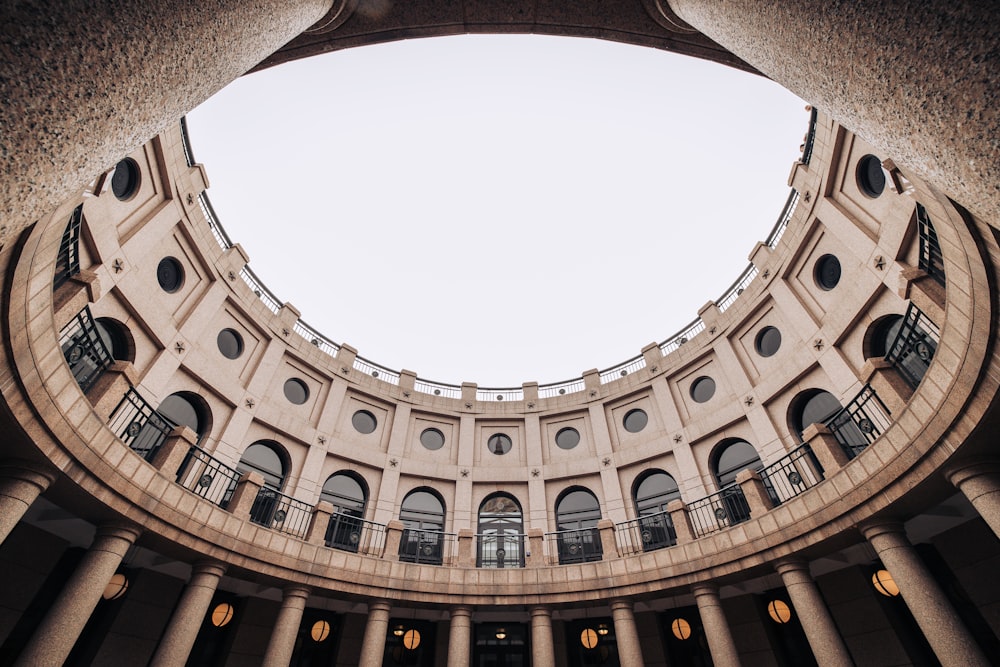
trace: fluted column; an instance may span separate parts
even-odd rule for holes
[[[271,636],[262,663],[263,667],[288,667],[292,657],[304,610],[310,591],[308,587],[292,585],[285,588],[280,610],[272,630]]]
[[[447,662],[448,667],[469,667],[471,660],[471,640],[472,624],[471,620],[472,608],[468,606],[456,606],[450,610],[450,629]]]
[[[640,642],[633,612],[633,604],[630,600],[622,599],[616,599],[611,602],[611,607],[620,662],[623,667],[643,667],[644,664]]]
[[[532,655],[531,666],[536,667],[555,667],[555,655],[552,628],[552,611],[548,607],[540,606],[530,608],[531,624],[531,639]]]
[[[35,629],[31,638],[15,664],[19,667],[54,667],[63,664],[99,601],[106,586],[120,564],[124,556],[140,534],[140,530],[136,526],[114,524],[99,527],[91,545],[45,616]]]
[[[1000,462],[973,462],[949,470],[946,474],[949,481],[964,494],[976,510],[997,536],[1000,537]]]
[[[364,634],[360,659],[358,667],[377,667],[382,664],[388,627],[391,605],[387,600],[377,600],[368,603],[368,618]]]
[[[818,588],[811,576],[807,563],[797,559],[789,558],[778,562],[775,567],[781,578],[801,623],[814,655],[818,663],[823,666],[852,667],[854,663],[846,646],[838,631],[831,615],[823,600]]]
[[[48,488],[56,475],[53,471],[28,461],[5,461],[0,467],[0,545],[3,542],[38,496]]]
[[[226,569],[225,565],[215,562],[205,562],[194,565],[191,577],[171,618],[150,663],[150,667],[171,667],[185,664],[196,639],[201,625],[207,614],[219,582]]]
[[[0,181],[0,245],[5,245],[28,224],[41,217],[108,168],[323,17],[333,0],[198,0],[161,0],[155,4],[109,0],[25,0],[0,4],[0,118],[4,119],[0,150],[4,158]]]
[[[1000,222],[1000,188],[996,188],[996,165],[1000,163],[1000,145],[992,139],[1000,134],[1000,70],[994,57],[1000,45],[992,4],[943,0],[906,0],[898,2],[857,2],[853,0],[800,0],[793,2],[768,2],[760,0],[657,0],[668,3],[683,20],[800,97],[813,104],[879,148],[881,158],[888,158],[944,190],[947,194],[997,227]]]
[[[892,576],[900,591],[902,597],[942,665],[946,667],[969,667],[989,664],[975,640],[960,619],[952,605],[907,539],[902,525],[894,522],[867,524],[860,529]]]
[[[740,662],[733,638],[722,608],[717,586],[710,583],[703,583],[692,586],[692,592],[695,597],[702,623],[707,639],[714,667],[739,667]]]

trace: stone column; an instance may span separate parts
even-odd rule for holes
[[[0,465],[0,545],[2,543],[40,494],[45,491],[55,478],[55,472],[29,461],[21,460],[10,460]]]
[[[536,606],[530,609],[531,623],[530,627],[532,652],[531,666],[536,667],[555,667],[555,655],[552,628],[552,612],[548,607]]]
[[[814,581],[811,577],[807,563],[799,559],[787,558],[778,562],[775,567],[782,580],[801,623],[814,655],[818,663],[825,666],[852,667],[854,663],[846,646],[842,639]]]
[[[623,667],[643,667],[644,664],[640,642],[633,612],[633,602],[626,599],[616,599],[611,602],[611,607],[620,662]]]
[[[112,0],[27,0],[4,4],[0,12],[0,53],[2,89],[0,116],[8,120],[0,137],[0,153],[6,157],[0,184],[0,246],[6,243],[28,224],[41,217],[108,168],[323,17],[333,0],[205,0],[193,3],[182,0],[163,0],[152,7],[144,3],[123,3]]]
[[[359,665],[364,667],[381,665],[383,658],[388,629],[389,617],[392,606],[387,600],[375,600],[368,604],[369,614],[364,634]]]
[[[90,547],[45,616],[35,629],[31,638],[15,664],[19,667],[35,667],[43,665],[61,665],[65,661],[99,601],[107,584],[118,568],[125,554],[140,534],[139,528],[129,525],[112,524],[99,527]]]
[[[713,663],[717,667],[737,667],[741,664],[738,655],[726,618],[722,609],[717,586],[711,583],[702,583],[692,586],[692,591],[694,595],[708,643]]]
[[[946,471],[947,479],[966,496],[976,510],[997,536],[1000,536],[1000,462],[981,461],[962,464]]]
[[[471,642],[472,624],[471,620],[472,608],[464,605],[452,608],[450,612],[450,628],[447,661],[447,667],[469,667],[471,660]]]
[[[859,526],[862,532],[892,576],[900,591],[901,595],[942,665],[946,667],[967,667],[990,664],[974,639],[960,619],[952,605],[907,539],[902,524],[894,522],[883,522]]]
[[[793,92],[830,115],[877,147],[881,158],[889,158],[936,185],[960,203],[995,225],[1000,224],[1000,190],[996,186],[995,166],[1000,163],[1000,146],[987,138],[1000,136],[1000,73],[994,61],[999,39],[989,4],[943,0],[898,3],[804,0],[796,2],[764,2],[760,0],[657,0],[670,6],[683,20]]]
[[[303,613],[310,591],[308,587],[296,585],[285,587],[281,606],[262,662],[262,667],[287,667],[291,661]]]
[[[225,565],[215,562],[205,562],[194,565],[191,577],[169,622],[162,638],[150,663],[150,667],[170,667],[186,663],[200,628],[207,614],[219,582],[226,569]]]

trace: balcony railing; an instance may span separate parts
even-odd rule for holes
[[[765,467],[760,473],[765,488],[772,503],[776,506],[800,494],[818,483],[824,479],[822,467],[808,443],[801,445],[774,463]]]
[[[750,509],[747,501],[740,486],[732,485],[692,503],[687,506],[687,511],[695,539],[746,521],[750,519]]]
[[[842,409],[830,418],[825,423],[851,460],[855,457],[879,437],[891,423],[891,413],[869,384],[865,386],[856,397]]]
[[[284,494],[270,487],[265,486],[260,488],[250,510],[250,521],[257,524],[303,539],[307,537],[313,513],[313,506]]]
[[[436,531],[413,529],[404,529],[401,538],[399,556],[400,561],[422,564],[441,565],[446,561],[452,562],[456,540],[456,534]]]
[[[340,550],[381,557],[384,551],[386,538],[386,529],[385,525],[365,520],[355,516],[336,512],[331,515],[325,537],[326,546]]]
[[[526,535],[521,534],[495,533],[475,535],[477,554],[477,567],[496,569],[521,568],[525,567]]]
[[[74,378],[83,392],[87,392],[113,362],[113,357],[104,340],[88,306],[81,311],[63,327],[60,333],[60,346]]]
[[[919,268],[923,270],[942,286],[946,285],[945,273],[941,249],[937,234],[926,210],[921,204],[917,203],[916,207],[918,236],[919,240]]]
[[[623,555],[631,555],[676,545],[676,534],[673,523],[668,512],[664,512],[643,516],[615,525],[616,537],[617,544]]]
[[[82,220],[82,203],[75,208],[65,229],[61,240],[58,252],[53,283],[53,289],[57,289],[64,284],[73,276],[80,273],[79,239]]]
[[[555,532],[545,534],[549,554],[557,556],[558,564],[569,564],[603,560],[603,551],[599,529],[595,527]]]
[[[940,331],[937,325],[932,321],[917,307],[911,303],[906,312],[900,327],[885,356],[885,361],[891,364],[912,389],[916,389],[926,372],[935,353],[940,337]]]
[[[147,461],[151,460],[170,433],[177,425],[159,413],[133,388],[129,388],[109,418],[109,427],[129,447]]]
[[[242,475],[232,467],[223,463],[197,446],[192,446],[177,472],[177,484],[226,510],[230,500]]]

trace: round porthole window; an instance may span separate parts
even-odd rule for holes
[[[873,198],[877,198],[883,193],[886,183],[885,174],[879,158],[869,154],[862,157],[857,164],[856,174],[856,178],[859,189],[867,196]]]
[[[692,383],[690,390],[690,395],[695,402],[702,403],[706,402],[713,397],[716,389],[716,385],[713,379],[707,376],[701,376]]]
[[[421,432],[419,439],[422,445],[429,450],[437,450],[444,446],[445,440],[444,434],[439,430],[435,428],[428,428]]]
[[[580,435],[578,431],[571,427],[566,427],[558,431],[555,436],[555,441],[558,447],[567,450],[575,448],[580,443]]]
[[[217,345],[222,355],[229,359],[237,359],[243,352],[243,340],[239,333],[229,327],[220,331],[217,337]]]
[[[841,266],[837,257],[830,254],[825,254],[817,260],[814,271],[814,278],[817,284],[821,289],[828,290],[832,290],[839,283],[841,276]]]
[[[510,437],[502,433],[498,433],[490,436],[487,442],[487,445],[490,452],[497,455],[502,455],[508,453],[512,447],[512,441]]]
[[[285,381],[283,389],[284,394],[289,401],[295,404],[303,404],[308,400],[309,392],[307,385],[302,381],[296,378],[292,378]]]
[[[356,431],[363,434],[369,434],[375,431],[377,426],[377,419],[371,412],[364,410],[359,410],[352,415],[352,424]]]
[[[623,419],[623,425],[627,432],[637,433],[643,430],[646,426],[648,422],[648,416],[642,409],[634,409],[627,412]]]
[[[137,162],[130,158],[125,158],[117,163],[113,174],[111,178],[111,188],[112,192],[117,199],[123,201],[127,200],[134,196],[139,187],[141,177],[141,173]]]
[[[774,355],[780,347],[781,343],[781,335],[779,330],[772,326],[766,326],[758,334],[756,338],[755,345],[756,350],[761,357],[768,357]]]
[[[184,272],[183,268],[178,260],[172,257],[165,257],[159,263],[157,267],[156,275],[159,286],[167,293],[173,293],[179,290],[183,284],[184,280]]]

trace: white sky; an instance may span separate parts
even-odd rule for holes
[[[768,80],[717,65],[659,51],[594,40],[532,36],[467,36],[416,40],[347,50],[285,65],[239,79],[187,116],[194,155],[208,169],[210,199],[229,235],[249,252],[251,267],[277,297],[298,307],[304,320],[335,341],[351,343],[366,358],[393,369],[409,368],[425,379],[492,387],[567,380],[590,368],[605,369],[638,354],[644,345],[665,340],[696,317],[698,308],[721,295],[745,267],[754,245],[766,237],[788,196],[787,178],[809,121],[804,102]]]

